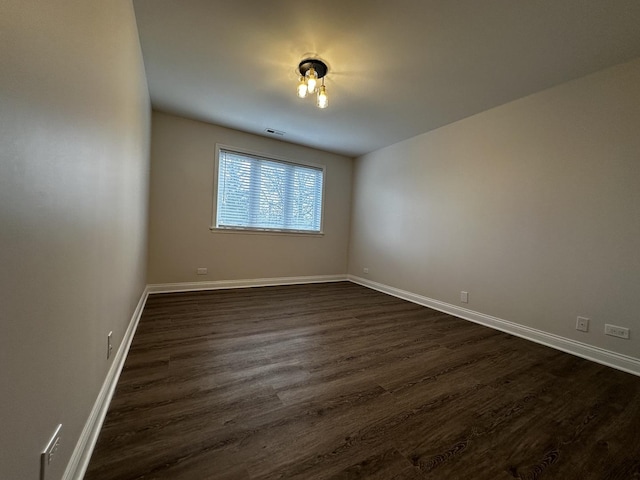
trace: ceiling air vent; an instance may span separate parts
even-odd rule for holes
[[[284,136],[285,134],[285,132],[277,130],[270,128],[268,128],[264,131],[267,133],[271,135],[280,136]]]

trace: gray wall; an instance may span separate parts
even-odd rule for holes
[[[159,112],[153,112],[150,211],[148,284],[342,274],[346,274],[350,210],[352,159],[341,156]],[[326,166],[325,191],[324,236],[314,236],[211,232],[215,150],[217,143],[293,160],[300,160]],[[198,267],[208,267],[208,276],[195,275]]]
[[[456,305],[460,289],[469,291],[471,309],[638,358],[640,325],[640,187],[640,59],[511,103],[361,157],[355,163],[351,213],[352,159],[161,113],[153,113],[151,193],[149,183],[149,99],[130,0],[3,1],[1,16],[0,96],[0,364],[0,479],[26,479],[38,477],[39,454],[58,423],[64,424],[63,439],[51,476],[60,479],[108,370],[105,335],[112,330],[117,348],[146,283],[160,283],[337,274],[348,272],[361,277],[364,266],[371,270],[366,278]],[[319,237],[210,233],[214,148],[216,142],[289,158],[327,165],[325,236]],[[615,339],[601,334],[605,321],[632,328],[631,341]],[[592,331],[585,335],[574,330],[576,314],[592,317]],[[146,274],[147,219],[150,233],[148,278]],[[208,277],[195,276],[196,267],[209,267]]]
[[[535,94],[358,158],[354,167],[353,202],[349,273],[397,288],[623,354],[640,358],[640,59]],[[630,341],[602,335],[605,322],[632,328]],[[591,331],[585,334],[574,330],[577,315],[591,317]],[[469,291],[469,305],[460,304],[459,292]]]
[[[145,287],[150,107],[132,5],[129,0],[3,0],[0,12],[0,139],[0,413],[0,477],[4,480],[39,479],[39,455],[58,423],[63,423],[62,443],[52,466],[51,479],[61,478],[111,363],[106,358],[106,335],[112,329],[116,349]]]

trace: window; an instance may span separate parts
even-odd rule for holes
[[[322,219],[324,168],[318,166],[299,164],[218,146],[215,220],[215,229],[268,231],[308,233],[322,233]]]

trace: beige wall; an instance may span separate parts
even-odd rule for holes
[[[363,156],[355,161],[349,273],[394,287],[631,356],[640,357],[640,59],[519,100]],[[604,322],[632,328],[631,341],[603,336]],[[591,317],[591,332],[584,334],[575,330],[576,315]],[[460,304],[459,291],[469,291],[469,305]]]
[[[112,330],[116,349],[145,286],[146,256],[146,215],[148,192],[149,103],[132,5],[129,0],[4,0],[0,9],[0,139],[0,419],[0,478],[8,480],[39,479],[39,455],[59,422],[63,424],[62,442],[52,466],[50,480],[60,479],[111,364],[106,358],[106,336]]]
[[[148,284],[341,274],[346,274],[349,226],[352,159],[345,157],[155,111],[152,123],[152,154],[150,202]],[[211,232],[215,150],[216,143],[227,145],[294,160],[298,159],[326,166],[324,228],[325,236],[246,234]],[[195,275],[198,267],[208,267],[208,276]]]

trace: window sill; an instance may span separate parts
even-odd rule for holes
[[[287,236],[319,237],[323,237],[325,232],[316,232],[294,231],[281,230],[261,229],[225,228],[221,228],[210,225],[209,229],[212,233],[235,234],[262,235]]]

